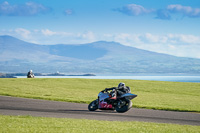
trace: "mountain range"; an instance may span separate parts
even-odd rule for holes
[[[0,72],[13,72],[17,73],[22,72],[26,72],[31,69],[35,72],[45,73],[49,73],[59,71],[63,73],[99,73],[103,74],[108,73],[169,73],[185,73],[200,74],[200,59],[194,58],[178,57],[170,55],[149,51],[127,46],[121,44],[116,42],[112,42],[100,41],[91,43],[75,45],[71,44],[64,44],[48,45],[36,44],[23,41],[18,39],[11,36],[0,36]]]

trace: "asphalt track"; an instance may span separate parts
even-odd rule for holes
[[[62,118],[89,119],[98,120],[119,121],[142,121],[146,122],[167,123],[179,124],[188,125],[200,125],[200,113],[179,112],[171,111],[162,111],[158,110],[142,109],[133,108],[128,111],[129,112],[123,113],[118,113],[114,111],[103,110],[92,111],[88,111],[87,106],[89,105],[85,104],[62,102],[51,101],[34,99],[20,98],[4,96],[0,96],[0,115],[29,115],[33,116],[50,117]]]

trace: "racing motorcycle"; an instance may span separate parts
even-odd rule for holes
[[[103,110],[115,110],[120,113],[123,113],[127,111],[132,107],[132,103],[131,100],[136,97],[138,96],[136,94],[128,93],[123,94],[119,96],[117,96],[117,90],[114,89],[114,90],[109,91],[106,89],[102,91],[98,94],[98,99],[95,100],[91,102],[88,106],[88,110],[90,111],[94,111],[98,109]]]

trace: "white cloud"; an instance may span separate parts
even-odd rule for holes
[[[46,7],[41,4],[39,4],[32,2],[28,2],[22,5],[11,5],[6,1],[1,4],[0,5],[0,15],[13,16],[31,16],[36,15],[42,13],[44,13],[50,11],[50,9]]]
[[[122,33],[118,34],[105,34],[104,36],[104,40],[113,41],[119,42],[125,45],[132,46],[146,45],[150,45],[152,46],[156,44],[167,45],[171,44],[172,45],[200,45],[200,36],[191,35],[181,34],[173,34],[157,35],[149,33],[141,34],[135,34]]]
[[[194,8],[189,6],[185,6],[177,4],[173,5],[168,5],[166,8],[162,9],[148,9],[142,6],[142,5],[133,4],[129,4],[125,6],[122,6],[124,7],[114,9],[114,11],[117,11],[130,16],[137,16],[147,14],[153,13],[156,14],[156,19],[169,20],[171,20],[173,14],[180,14],[184,16],[186,16],[190,18],[195,18],[200,17],[200,8]]]
[[[77,36],[83,39],[85,39],[91,42],[91,41],[95,41],[96,39],[95,35],[92,31],[88,31],[86,32],[77,34],[79,35]]]
[[[170,20],[172,15],[175,14],[180,14],[184,16],[190,17],[191,18],[195,18],[200,17],[200,8],[193,8],[189,6],[185,6],[177,4],[173,5],[168,5],[166,9],[161,9],[157,10],[157,17],[155,18],[161,19],[165,19]]]
[[[41,30],[42,34],[46,35],[44,36],[50,36],[58,34],[57,33],[52,31],[48,29],[43,29]]]
[[[140,35],[139,34],[135,34],[121,33],[122,34],[118,34],[114,35],[113,39],[115,39],[112,41],[120,42],[120,43],[128,46],[132,46],[134,42],[135,43],[140,44],[142,43],[140,37]]]
[[[73,14],[73,10],[71,9],[66,9],[64,12],[65,15],[72,15]]]
[[[141,34],[132,34],[126,33],[114,34],[110,34],[98,35],[91,31],[84,32],[80,33],[72,33],[64,31],[53,31],[49,29],[40,29],[42,30],[36,29],[32,30],[28,30],[24,28],[15,28],[17,29],[4,30],[0,31],[2,35],[3,34],[6,34],[19,37],[19,36],[22,38],[27,39],[31,37],[35,38],[36,41],[39,36],[40,36],[40,38],[44,37],[45,38],[60,38],[58,37],[68,40],[70,39],[79,41],[78,43],[82,43],[81,41],[88,42],[103,40],[114,41],[119,42],[123,42],[122,44],[128,45],[137,44],[158,44],[156,43],[164,44],[183,45],[189,45],[193,44],[200,45],[200,36],[197,36],[188,34],[173,34],[157,35],[149,33]]]
[[[92,42],[97,41],[96,36],[94,32],[90,31],[79,33],[72,33],[64,31],[55,31],[48,29],[37,29],[29,30],[22,28],[17,28],[15,29],[5,30],[1,30],[0,33],[0,35],[10,35],[25,41],[40,44],[59,44],[57,43],[64,44],[80,44]]]
[[[162,36],[150,34],[151,33],[146,33],[144,36],[144,37],[148,42],[153,43],[166,43],[168,39],[166,36]]]
[[[157,12],[157,16],[154,18],[158,19],[169,20],[171,20],[171,15],[169,11],[165,9],[161,9],[157,10],[156,14]]]
[[[179,34],[168,34],[167,36],[169,39],[168,38],[169,42],[176,44],[183,44],[181,45],[186,44],[200,44],[200,36],[189,35]]]
[[[16,30],[15,28],[15,32],[19,35],[26,39],[28,39],[31,33],[29,30],[21,28],[17,28]]]
[[[47,29],[43,29],[41,30],[33,30],[36,31],[39,35],[41,33],[46,36],[50,36],[48,37],[53,36],[57,36],[55,37],[59,36],[68,37],[72,36],[70,37],[75,36],[73,33],[66,32],[60,31],[54,31]]]
[[[136,16],[146,14],[153,12],[153,10],[151,9],[147,9],[140,5],[132,4],[128,4],[130,5],[127,5],[121,8],[114,9],[114,11],[118,11],[127,15],[134,16]]]
[[[111,41],[115,41],[120,43],[124,45],[135,47],[156,52],[169,54],[177,56],[186,57],[200,58],[200,51],[199,53],[200,45],[200,36],[191,35],[179,34],[173,34],[157,35],[149,33],[143,34],[134,34],[123,33],[119,34],[106,34],[105,39],[110,38],[107,40]],[[108,40],[111,38],[112,38],[112,40]]]
[[[193,8],[189,6],[184,6],[177,4],[175,5],[168,5],[167,9],[173,13],[180,13],[186,16],[191,17],[200,17],[200,8]]]
[[[180,39],[181,41],[189,44],[190,43],[195,44],[199,44],[200,42],[200,37],[199,37],[192,35],[180,35]]]

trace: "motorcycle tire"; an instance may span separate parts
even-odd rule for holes
[[[117,105],[115,108],[118,113],[123,113],[129,110],[132,106],[132,101],[131,100],[127,100],[125,105],[119,108]]]
[[[98,100],[95,100],[91,102],[88,106],[88,110],[90,111],[94,111],[98,109]],[[95,105],[95,106],[94,107],[94,105]]]

